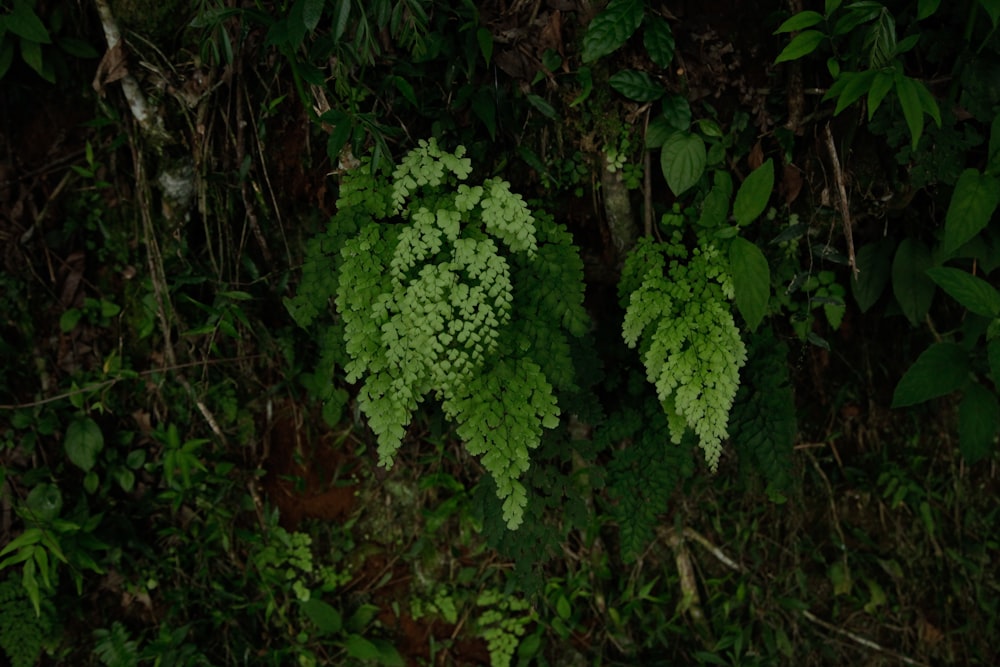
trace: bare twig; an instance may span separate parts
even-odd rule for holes
[[[856,261],[850,213],[850,207],[842,170],[830,128],[828,122],[824,126],[824,137],[827,150],[831,161],[834,174],[834,179],[838,195],[838,201],[843,223],[844,234],[847,244],[849,264],[856,280],[859,273]]]
[[[866,648],[877,651],[894,659],[915,667],[929,667],[928,664],[913,659],[886,648],[871,640],[857,634],[834,625],[817,617],[808,610],[802,610],[801,615],[811,622],[824,628],[825,629],[850,639],[856,643]]]

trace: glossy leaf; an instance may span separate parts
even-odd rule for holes
[[[947,267],[935,267],[927,270],[928,276],[941,288],[961,305],[970,311],[988,318],[995,318],[1000,315],[1000,293],[987,282],[963,270]]]
[[[970,382],[965,389],[963,398],[959,405],[959,449],[966,462],[973,464],[988,457],[994,451],[997,433],[1000,428],[1000,405],[995,394],[977,382]]]
[[[664,95],[665,91],[664,87],[645,72],[633,70],[623,70],[610,77],[609,82],[611,87],[629,99],[640,102],[648,102],[658,99]]]
[[[738,236],[732,239],[729,252],[730,266],[735,292],[735,302],[740,312],[751,330],[755,330],[766,314],[770,293],[770,275],[768,263],[760,249],[754,244]]]
[[[906,238],[899,244],[892,268],[893,292],[904,314],[914,326],[923,320],[929,309],[934,294],[934,284],[926,274],[926,270],[933,266],[930,252],[924,244],[912,238]]]
[[[639,27],[644,17],[644,3],[640,0],[612,0],[605,9],[591,21],[584,36],[583,42],[582,59],[584,63],[590,63],[619,49]]]
[[[967,352],[955,343],[935,343],[926,349],[902,377],[895,390],[891,407],[898,408],[916,404],[951,393],[963,387],[969,380],[969,364]]]
[[[823,16],[816,11],[807,10],[796,14],[785,21],[775,30],[773,34],[778,34],[802,30],[816,25],[823,21]]]
[[[733,215],[738,225],[744,226],[754,221],[765,209],[769,201],[773,189],[774,179],[773,160],[769,158],[747,177],[737,192],[733,208]]]
[[[944,239],[942,251],[948,257],[979,233],[989,222],[1000,200],[1000,184],[995,177],[981,173],[974,169],[967,169],[962,173],[957,182],[946,214]]]
[[[668,185],[675,196],[679,196],[695,185],[704,173],[706,162],[706,150],[704,142],[699,136],[684,132],[676,132],[665,141],[661,151],[661,166]]]

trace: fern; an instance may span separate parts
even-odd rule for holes
[[[608,466],[609,490],[613,500],[612,513],[619,526],[622,556],[626,562],[634,561],[643,551],[651,540],[660,515],[667,509],[667,501],[682,479],[690,476],[694,473],[693,444],[689,441],[677,445],[664,443],[671,437],[666,413],[651,399],[639,402],[639,407],[629,407],[612,415],[594,437],[609,446],[628,441],[628,446],[615,450],[614,458]]]
[[[495,177],[475,186],[465,183],[473,170],[461,147],[453,153],[442,151],[432,139],[409,153],[393,171],[391,183],[363,168],[344,175],[337,212],[326,233],[309,243],[299,293],[285,304],[302,327],[321,323],[333,291],[340,320],[328,330],[341,330],[345,344],[344,369],[348,382],[362,382],[357,401],[377,438],[380,464],[390,466],[418,406],[428,396],[438,400],[471,454],[478,456],[494,480],[507,526],[513,530],[521,523],[528,493],[520,479],[529,466],[529,453],[540,441],[542,430],[559,424],[556,391],[575,389],[569,336],[581,336],[589,329],[583,303],[582,264],[567,232],[545,215],[535,215],[506,182]],[[312,379],[332,376],[336,355],[325,345],[324,365]]]
[[[743,475],[755,470],[763,475],[768,484],[768,494],[780,501],[792,482],[791,468],[793,444],[797,429],[793,396],[788,370],[786,345],[777,341],[770,329],[765,329],[750,340],[749,360],[743,371],[744,380],[736,397],[730,416],[730,428],[732,444],[739,457]]]
[[[106,667],[137,667],[139,659],[136,641],[132,640],[127,629],[121,623],[116,621],[110,629],[99,629],[94,631],[96,642],[94,652]]]
[[[28,598],[20,581],[10,576],[0,581],[0,647],[7,656],[12,667],[30,667],[38,663],[44,642],[51,631],[52,624],[50,615],[46,606],[42,606],[39,615]]]
[[[731,312],[733,289],[722,255],[711,241],[704,239],[688,254],[681,244],[678,231],[670,243],[655,243],[643,238],[626,261],[619,289],[626,313],[623,325],[623,338],[630,347],[639,347],[649,380],[653,383],[668,420],[671,441],[678,444],[688,427],[694,431],[710,468],[715,471],[720,457],[722,440],[726,438],[729,412],[739,385],[739,371],[746,360],[746,350]]]

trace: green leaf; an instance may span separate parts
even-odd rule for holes
[[[672,95],[663,100],[663,116],[672,128],[678,131],[685,132],[690,129],[691,121],[691,112],[688,100],[683,95]]]
[[[489,66],[491,62],[494,45],[494,42],[492,32],[485,28],[481,27],[477,31],[476,35],[478,44],[482,55],[487,66]]]
[[[870,121],[886,95],[892,87],[894,82],[893,74],[880,70],[875,75],[868,90],[868,96],[867,100],[868,110],[868,119]]]
[[[997,432],[1000,428],[1000,405],[995,394],[977,382],[970,382],[963,391],[964,395],[959,407],[959,446],[962,456],[968,463],[973,464],[988,457],[994,449]]]
[[[1000,200],[1000,184],[995,177],[980,173],[974,169],[966,169],[960,176],[957,182],[946,214],[945,230],[942,250],[946,257],[951,255],[983,229],[989,222]]]
[[[704,172],[706,163],[706,150],[704,142],[699,136],[684,132],[676,132],[665,141],[661,153],[661,166],[668,185],[675,196],[679,196],[696,184]]]
[[[556,119],[556,113],[554,108],[548,102],[538,95],[529,93],[526,96],[527,101],[537,110],[546,117],[552,119]]]
[[[86,472],[91,470],[96,463],[97,456],[103,448],[104,442],[103,434],[100,428],[94,420],[88,417],[78,417],[71,422],[66,431],[64,444],[67,455],[72,463]]]
[[[775,64],[798,59],[803,57],[815,51],[826,36],[821,32],[814,30],[807,30],[796,35],[786,47],[782,51],[775,60]]]
[[[922,20],[934,14],[937,10],[940,4],[940,0],[918,0],[917,20]]]
[[[1000,339],[995,339],[987,342],[987,354],[988,362],[994,386],[1000,386]]]
[[[84,40],[70,37],[58,37],[57,40],[58,47],[71,56],[82,59],[96,58],[99,55],[96,49],[88,42]]]
[[[728,215],[730,198],[727,192],[718,186],[714,186],[706,196],[702,204],[698,223],[702,226],[710,228],[719,227],[725,223]]]
[[[662,86],[645,72],[641,72],[634,70],[623,70],[610,77],[609,82],[611,87],[629,99],[640,102],[648,102],[661,98],[666,91]]]
[[[763,212],[767,205],[773,188],[774,176],[773,161],[769,158],[746,178],[737,193],[733,208],[733,215],[737,224],[743,226],[752,222]]]
[[[856,263],[859,273],[851,279],[851,286],[854,297],[861,311],[866,312],[877,302],[889,280],[891,272],[893,243],[888,238],[878,242],[868,244],[859,249],[856,255]]]
[[[29,528],[16,538],[8,543],[0,552],[0,557],[19,549],[23,547],[32,545],[38,543],[42,538],[44,534],[40,528]],[[4,565],[0,565],[1,570]]]
[[[990,18],[994,29],[998,24],[998,20],[1000,20],[1000,0],[979,0],[979,3],[983,8]]]
[[[26,505],[31,514],[31,518],[34,522],[47,523],[57,518],[63,506],[63,498],[57,485],[48,483],[40,483],[32,489],[27,498]]]
[[[352,0],[337,0],[337,5],[334,11],[334,24],[333,38],[335,42],[339,42],[342,38],[346,30],[350,15]]]
[[[900,244],[896,252],[892,268],[893,292],[905,316],[915,325],[923,320],[929,309],[934,294],[934,284],[926,273],[933,263],[930,252],[924,244],[912,238],[906,238]]]
[[[83,314],[81,310],[77,308],[69,308],[61,314],[59,321],[59,326],[62,333],[70,333],[77,325]]]
[[[316,29],[322,16],[325,0],[304,0],[303,11],[303,23],[307,31],[312,32]]]
[[[770,294],[770,275],[768,263],[760,249],[754,244],[738,236],[733,238],[729,251],[730,266],[735,292],[735,303],[752,332],[756,329],[766,313]]]
[[[904,116],[912,137],[911,147],[915,150],[922,134],[924,121],[924,109],[921,102],[921,98],[914,81],[905,75],[897,74],[895,83],[897,93]]]
[[[330,604],[316,598],[313,598],[301,603],[301,608],[306,615],[317,627],[321,634],[332,634],[339,633],[343,627],[342,618],[340,612]]]
[[[669,136],[673,134],[677,129],[671,126],[663,116],[659,116],[652,119],[646,129],[645,146],[648,149],[660,148]]]
[[[994,118],[991,126],[986,173],[992,176],[996,176],[1000,171],[1000,114],[997,114]]]
[[[31,67],[40,76],[46,78],[44,65],[43,54],[40,43],[24,39],[20,40],[20,48],[23,61]]]
[[[644,45],[651,60],[661,68],[668,68],[673,59],[675,50],[675,41],[670,27],[666,20],[658,16],[653,15],[646,17],[643,37]]]
[[[845,81],[844,85],[838,99],[834,114],[837,115],[856,101],[867,92],[868,92],[878,72],[875,70],[867,70],[863,72],[843,72],[840,78]],[[824,98],[828,97],[829,93]]]
[[[823,16],[816,11],[807,10],[796,14],[785,21],[775,30],[773,34],[778,34],[797,31],[814,26],[823,21]]]
[[[995,318],[1000,316],[1000,293],[987,282],[963,270],[946,267],[935,267],[927,270],[928,276],[941,288],[961,305],[970,311],[988,318]]]
[[[936,343],[928,347],[905,373],[895,389],[891,407],[896,408],[909,406],[951,393],[959,389],[969,381],[969,365],[968,354],[959,345],[952,343]]]
[[[52,42],[47,29],[30,4],[23,0],[14,0],[12,12],[4,17],[7,30],[20,37],[36,44],[47,44]]]
[[[589,63],[613,52],[622,46],[636,30],[642,22],[644,14],[644,3],[640,0],[612,0],[604,11],[598,15],[590,22],[583,40],[582,59],[584,63]]]
[[[355,634],[351,634],[346,640],[344,646],[347,653],[350,657],[362,660],[378,660],[381,654],[377,646],[367,639]]]

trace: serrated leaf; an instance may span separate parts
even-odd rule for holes
[[[806,10],[796,14],[785,21],[775,30],[773,34],[778,34],[796,31],[811,27],[823,21],[823,16],[817,12],[810,10]]]
[[[646,50],[652,61],[660,67],[667,68],[673,60],[675,49],[675,41],[670,27],[666,20],[658,16],[646,16],[643,39]]]
[[[609,82],[611,87],[629,99],[640,102],[649,102],[660,98],[667,91],[647,73],[634,70],[623,70],[610,77]]]
[[[775,60],[775,64],[798,59],[803,57],[815,51],[823,40],[825,36],[822,32],[814,30],[807,30],[797,34],[782,51]]]
[[[15,0],[11,13],[3,17],[7,30],[23,39],[39,44],[46,44],[51,43],[51,38],[44,24],[34,11],[31,5],[23,0]]]
[[[927,270],[928,276],[941,288],[961,305],[970,311],[988,318],[995,318],[1000,315],[1000,293],[987,282],[963,270],[947,267],[935,267]]]
[[[878,242],[865,245],[856,252],[856,265],[859,271],[851,280],[851,289],[861,311],[866,312],[877,302],[890,278],[891,273],[893,242],[887,239]]]
[[[729,252],[731,273],[735,292],[735,303],[752,332],[756,329],[766,313],[770,294],[770,275],[768,263],[760,249],[754,244],[738,236],[732,239]]]
[[[637,29],[642,22],[644,14],[644,3],[640,0],[612,0],[605,9],[590,22],[583,40],[582,59],[584,63],[589,63],[613,52],[622,46]]]
[[[959,446],[962,456],[968,463],[973,464],[988,457],[995,448],[996,435],[1000,427],[1000,405],[995,394],[977,382],[970,382],[965,389],[963,398],[959,405]]]
[[[957,182],[946,214],[944,240],[942,250],[945,256],[950,256],[983,229],[989,222],[1000,200],[1000,184],[995,177],[980,173],[974,169],[966,169],[960,176]]]
[[[103,448],[104,444],[103,432],[94,420],[88,417],[80,417],[73,420],[67,428],[64,441],[65,450],[71,462],[82,470],[88,472],[96,465],[97,456]]]
[[[733,215],[738,225],[744,226],[754,221],[765,209],[769,201],[773,189],[774,177],[773,160],[769,158],[746,178],[737,192],[733,208]]]
[[[695,185],[704,173],[706,162],[706,150],[704,142],[699,136],[684,132],[676,132],[665,141],[661,151],[661,166],[668,185],[675,196],[679,196]]]
[[[924,244],[912,238],[906,238],[900,244],[896,252],[892,267],[893,292],[904,314],[914,326],[923,320],[929,309],[935,288],[934,284],[926,274],[926,270],[933,266],[930,252]]]
[[[916,404],[954,392],[967,383],[969,378],[969,365],[968,354],[959,345],[952,343],[935,343],[926,349],[902,377],[895,389],[891,407],[896,408],[905,407]]]

